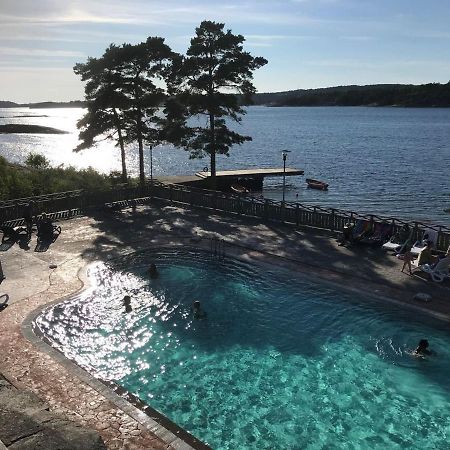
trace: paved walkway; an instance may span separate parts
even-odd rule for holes
[[[402,262],[378,249],[339,247],[332,236],[319,230],[305,229],[298,230],[281,224],[262,224],[257,220],[231,215],[222,216],[211,211],[187,209],[156,202],[149,207],[138,208],[136,213],[126,210],[114,214],[100,213],[91,217],[83,217],[61,222],[62,233],[46,252],[35,252],[35,235],[28,250],[15,245],[0,254],[6,278],[0,286],[0,291],[10,294],[10,305],[0,313],[0,347],[2,351],[0,371],[33,391],[49,404],[53,412],[61,413],[78,423],[98,430],[109,449],[155,449],[170,448],[140,421],[121,410],[59,361],[32,344],[22,335],[21,324],[30,312],[43,305],[68,295],[82,288],[82,284],[78,276],[79,270],[91,261],[119,256],[125,251],[136,250],[158,242],[182,242],[200,236],[207,243],[207,238],[218,237],[229,243],[224,249],[231,253],[244,253],[289,266],[295,270],[312,273],[321,277],[402,303],[406,306],[420,309],[450,318],[450,282],[439,285],[427,280],[424,276],[409,276],[400,272]],[[416,292],[430,293],[434,300],[425,304],[411,300]]]

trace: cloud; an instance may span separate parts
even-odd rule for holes
[[[35,57],[50,57],[61,58],[84,57],[85,55],[81,52],[75,51],[57,50],[53,50],[34,48],[26,48],[4,47],[0,47],[0,55],[20,56]]]

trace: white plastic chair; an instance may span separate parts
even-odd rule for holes
[[[438,282],[443,282],[446,278],[450,278],[450,255],[438,261],[434,266],[429,264],[424,264],[418,267],[424,272],[430,274],[433,281]]]

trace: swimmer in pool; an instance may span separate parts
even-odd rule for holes
[[[431,350],[428,349],[429,345],[429,341],[425,339],[421,339],[417,347],[414,351],[413,354],[416,356],[423,356],[435,354],[435,352]]]
[[[201,308],[200,302],[199,300],[195,300],[193,303],[192,309],[194,318],[197,319],[206,319],[207,317],[207,313],[203,310]]]
[[[123,301],[122,299],[125,309],[125,313],[128,313],[132,311],[131,302],[131,297],[129,295],[125,295],[127,296],[124,296]]]
[[[149,266],[148,273],[151,279],[155,279],[158,278],[159,274],[155,264],[153,263]]]

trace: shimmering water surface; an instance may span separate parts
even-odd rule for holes
[[[363,107],[283,108],[250,107],[241,125],[235,126],[238,131],[253,137],[253,141],[231,150],[231,157],[218,157],[218,169],[228,169],[258,167],[282,167],[281,150],[290,150],[287,166],[305,169],[305,177],[287,178],[286,200],[356,211],[450,224],[450,214],[444,211],[450,208],[450,109],[367,108]],[[66,135],[0,135],[0,155],[12,161],[23,162],[30,151],[44,153],[54,165],[62,164],[83,167],[91,166],[103,172],[120,169],[120,154],[113,144],[104,141],[98,148],[75,154],[71,151],[77,144],[76,121],[84,114],[82,109],[15,109],[0,109],[0,123],[29,123],[50,126],[70,132]],[[154,175],[191,175],[210,163],[207,159],[190,161],[186,152],[166,146],[154,148]],[[282,198],[282,178],[274,178],[265,180],[263,196],[275,199]],[[324,180],[331,184],[328,192],[307,189],[304,179],[308,177]],[[128,162],[130,173],[136,174],[138,169],[137,149],[133,147],[128,150]],[[149,172],[148,160],[145,168]]]
[[[278,268],[257,267],[232,259],[218,260],[208,255],[184,251],[162,250],[157,253],[132,254],[114,265],[96,264],[89,272],[94,288],[69,301],[46,310],[37,320],[38,325],[59,349],[99,377],[115,381],[216,449],[447,449],[450,435],[450,335],[440,325],[387,305],[370,302],[361,307],[359,294],[350,294]],[[424,359],[414,357],[408,352],[425,336],[438,355]],[[199,299],[207,313],[207,320],[194,320],[190,309],[194,299]],[[156,262],[160,273],[159,279],[150,281],[144,272],[150,262]],[[125,315],[121,301],[125,294],[131,295],[133,311]]]

